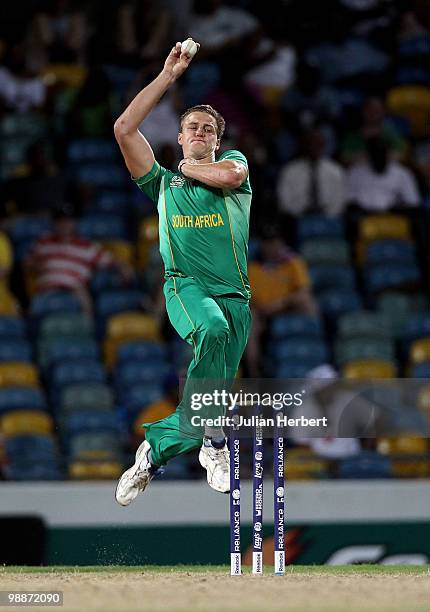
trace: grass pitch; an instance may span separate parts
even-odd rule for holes
[[[272,568],[265,566],[265,576],[252,576],[246,567],[242,577],[230,577],[228,566],[171,566],[167,567],[147,566],[104,566],[82,567],[67,566],[39,567],[0,567],[0,590],[64,590],[64,610],[119,610],[218,611],[223,610],[257,611],[286,610],[298,612],[370,611],[387,612],[422,612],[429,609],[430,595],[430,566],[399,566],[361,565],[357,566],[289,566],[284,577],[273,576]]]

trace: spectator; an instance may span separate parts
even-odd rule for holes
[[[260,252],[258,261],[250,263],[248,271],[252,295],[251,306],[253,317],[253,326],[246,353],[246,358],[248,370],[251,377],[258,377],[261,373],[261,365],[259,359],[261,352],[261,340],[268,324],[273,316],[290,311],[305,313],[312,316],[316,314],[317,308],[311,290],[309,277],[305,262],[302,258],[287,247],[274,226],[267,226],[264,230],[260,245]]]
[[[19,314],[20,310],[19,305],[16,299],[10,291],[10,278],[13,262],[13,254],[11,245],[7,235],[0,231],[0,314],[15,316]]]
[[[6,211],[21,214],[41,214],[46,213],[53,209],[57,203],[62,201],[66,198],[67,182],[64,174],[59,170],[49,154],[45,143],[38,141],[30,146],[27,151],[26,162],[20,176],[10,179],[5,185],[2,198]]]
[[[350,203],[356,204],[362,209],[373,212],[383,212],[397,206],[404,207],[417,207],[420,202],[420,196],[415,178],[411,171],[398,162],[389,159],[387,146],[382,138],[372,138],[367,141],[366,148],[368,160],[355,163],[350,169],[347,176],[348,199]]]
[[[324,136],[321,130],[314,128],[305,133],[303,140],[303,154],[301,158],[287,163],[281,171],[277,187],[277,192],[280,212],[289,214],[297,217],[307,212],[319,212],[332,216],[342,214],[345,204],[345,173],[340,165],[324,156],[325,146]]]
[[[73,138],[81,137],[94,138],[110,138],[112,132],[114,99],[108,77],[100,67],[93,67],[89,71],[87,76],[81,88],[76,97],[75,102],[71,111],[71,125]]]
[[[110,253],[97,244],[79,237],[73,209],[70,205],[65,204],[55,210],[55,220],[52,234],[38,239],[25,263],[27,270],[35,275],[35,291],[40,293],[63,289],[71,291],[77,295],[86,314],[90,316],[92,312],[92,302],[88,286],[93,272],[98,268],[103,267],[116,266],[126,282],[131,278],[131,271],[126,264],[114,261]]]
[[[394,127],[387,122],[386,116],[386,112],[383,100],[376,96],[370,96],[365,102],[362,109],[361,120],[361,124],[358,129],[347,133],[343,142],[341,155],[344,162],[348,164],[365,158],[366,154],[366,143],[369,138],[382,138],[386,144],[392,159],[400,159],[404,158],[406,150],[406,143]]]
[[[15,44],[6,54],[4,65],[0,67],[0,99],[7,108],[13,111],[17,111],[21,113],[40,108],[44,105],[46,97],[46,88],[42,79],[31,72],[28,68],[25,56],[25,49],[23,44]]]

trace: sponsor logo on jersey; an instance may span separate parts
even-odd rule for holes
[[[170,187],[177,187],[182,188],[185,182],[186,182],[186,178],[184,177],[178,176],[176,175],[172,177],[170,181]]]

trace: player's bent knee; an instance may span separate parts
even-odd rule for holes
[[[209,321],[205,331],[206,338],[209,340],[220,343],[226,343],[228,339],[229,333],[229,328],[227,322],[221,318],[214,318]]]

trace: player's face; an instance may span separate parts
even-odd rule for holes
[[[189,114],[184,120],[182,128],[182,132],[178,134],[178,143],[182,146],[184,157],[190,157],[194,159],[203,159],[212,155],[219,147],[219,143],[217,135],[217,126],[215,118],[204,112],[197,111]]]

